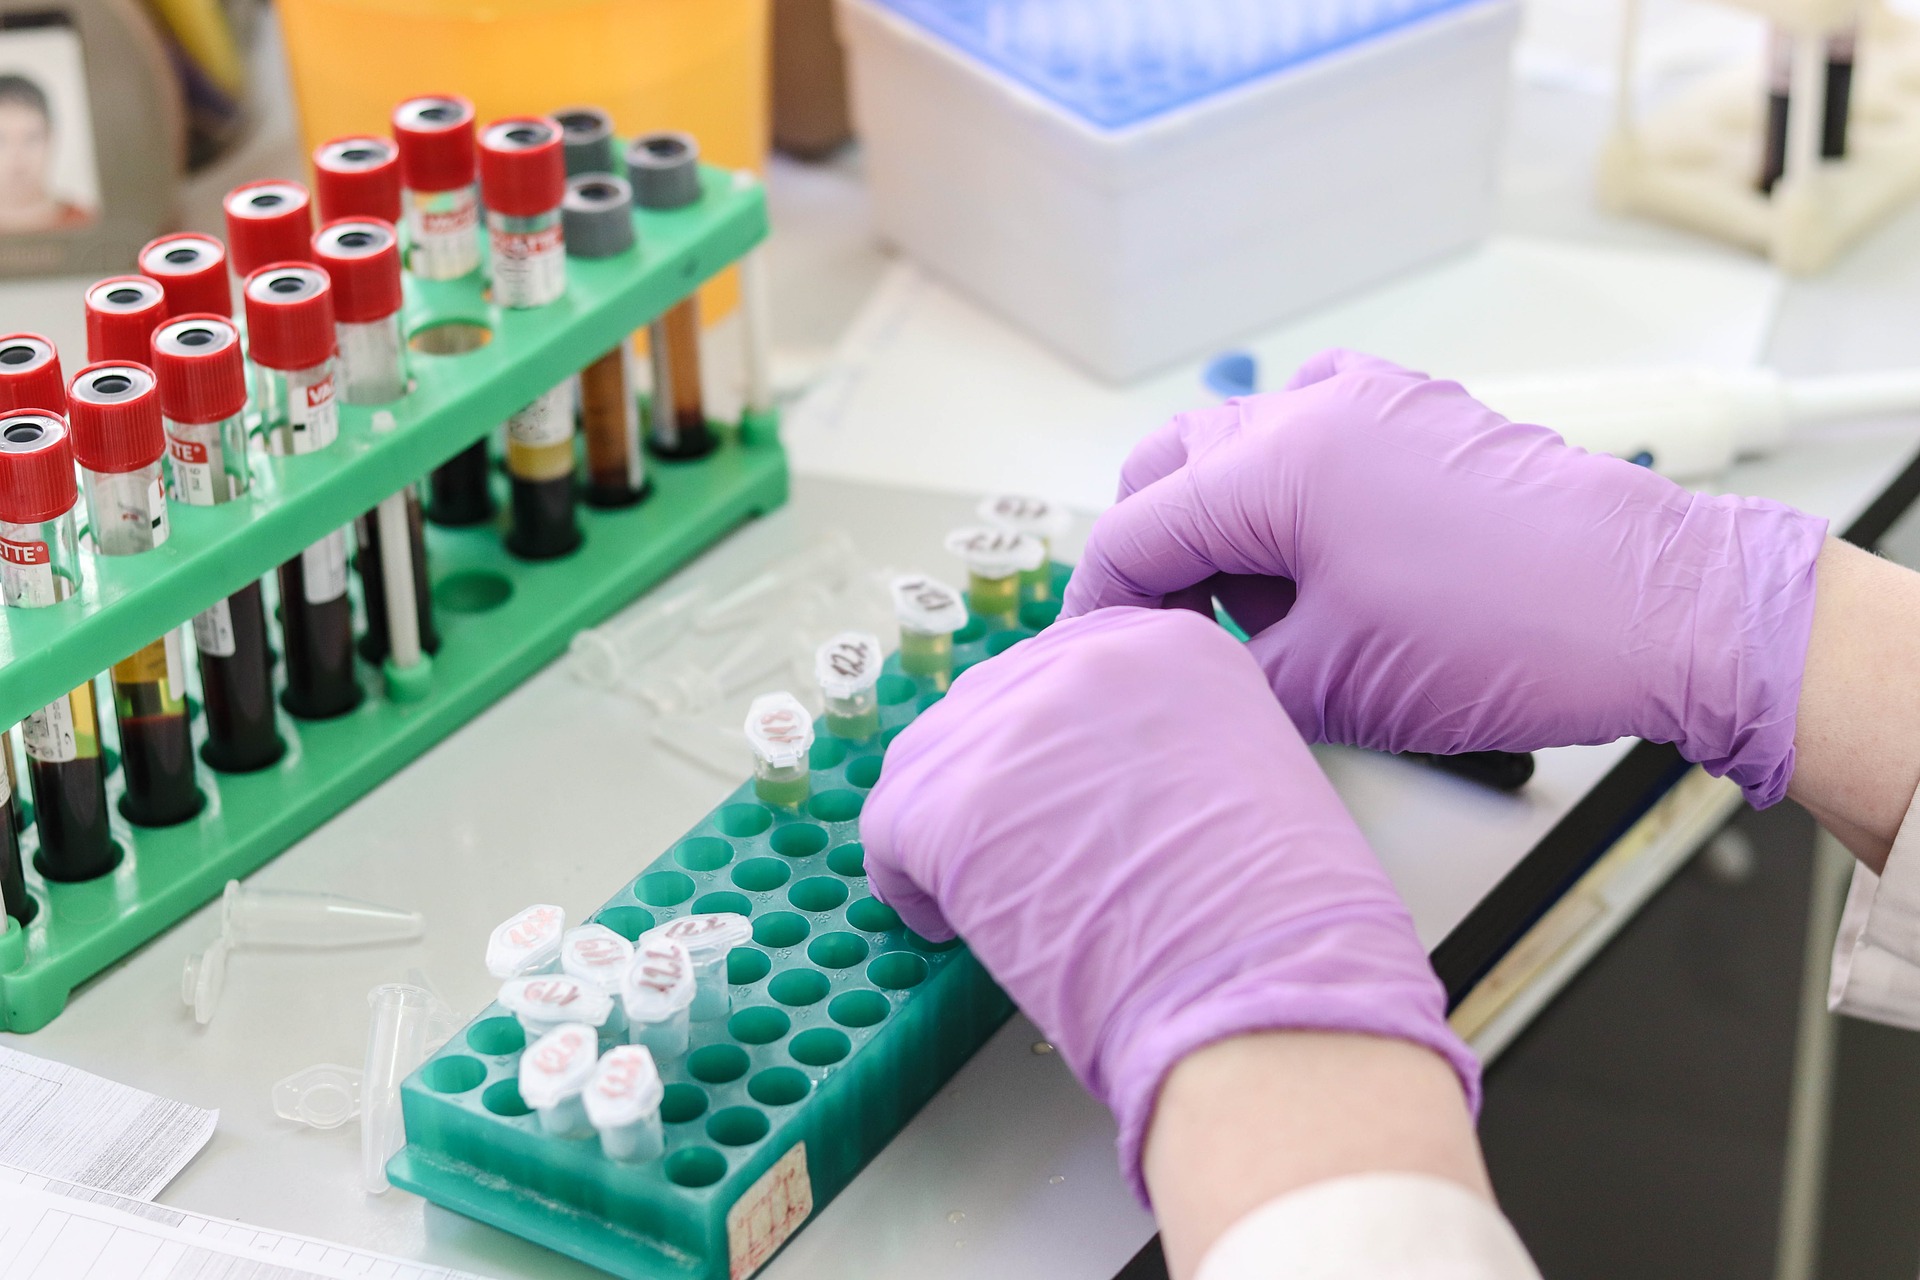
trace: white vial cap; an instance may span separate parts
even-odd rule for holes
[[[593,1077],[598,1057],[598,1035],[593,1027],[579,1023],[566,1023],[551,1030],[525,1049],[519,1063],[519,1090],[523,1101],[532,1108],[545,1111],[582,1092]]]
[[[687,949],[694,965],[705,965],[723,957],[734,947],[744,944],[751,936],[751,926],[746,916],[730,912],[689,915],[656,927],[641,936],[642,946],[655,940],[678,942]]]
[[[985,579],[1002,579],[1017,573],[1038,569],[1045,561],[1046,549],[1037,537],[1004,528],[971,526],[952,531],[945,540],[945,550],[964,559],[970,573]]]
[[[647,1024],[660,1022],[689,1007],[694,997],[696,985],[690,953],[683,943],[651,934],[642,935],[623,978],[621,989],[622,1004],[630,1022]]]
[[[1055,538],[1065,533],[1071,522],[1071,514],[1063,508],[1044,499],[1012,494],[993,494],[983,499],[975,511],[980,520],[988,524],[1045,539]]]
[[[822,691],[828,698],[847,699],[874,686],[878,680],[884,660],[884,652],[878,638],[867,632],[849,631],[836,635],[823,644],[816,653],[815,676]]]
[[[633,946],[627,939],[602,924],[590,923],[571,930],[564,935],[561,947],[561,968],[564,973],[597,987],[610,995],[618,992],[620,983],[633,956]]]
[[[968,614],[962,595],[954,588],[932,578],[919,575],[896,577],[890,585],[897,620],[903,628],[924,635],[947,634],[963,629],[968,621]]]
[[[623,1045],[612,1049],[600,1059],[585,1092],[584,1103],[590,1123],[600,1130],[620,1128],[642,1121],[656,1114],[664,1096],[664,1089],[653,1056],[645,1046]]]
[[[597,987],[573,977],[564,975],[542,975],[509,979],[500,989],[497,1001],[515,1015],[537,1023],[579,1022],[596,1028],[604,1025],[613,1008],[611,998]]]
[[[486,966],[490,975],[502,979],[540,971],[552,963],[558,955],[565,928],[565,911],[560,907],[548,904],[537,904],[526,908],[497,927],[489,939],[486,956]]]
[[[756,756],[769,765],[782,767],[796,765],[805,759],[814,739],[814,727],[806,708],[790,693],[780,692],[758,696],[750,706],[743,730]]]

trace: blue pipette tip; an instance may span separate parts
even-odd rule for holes
[[[1223,400],[1253,394],[1258,390],[1258,360],[1250,352],[1230,351],[1211,357],[1202,371],[1202,381],[1207,390]]]

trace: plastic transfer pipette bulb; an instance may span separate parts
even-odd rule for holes
[[[696,986],[691,953],[683,943],[660,936],[643,934],[621,983],[620,996],[630,1043],[646,1046],[658,1061],[670,1061],[686,1054],[689,1045],[691,1012]]]
[[[857,742],[867,742],[880,731],[877,685],[885,655],[878,638],[865,632],[843,632],[829,639],[816,653],[815,675],[825,700],[825,717],[828,731],[839,738]]]
[[[541,1129],[555,1138],[579,1136],[591,1131],[582,1094],[594,1074],[599,1052],[597,1031],[593,1026],[570,1022],[557,1026],[527,1046],[519,1060],[518,1083],[522,1101],[539,1115]]]
[[[944,583],[918,574],[895,578],[890,585],[896,618],[900,627],[900,662],[903,673],[930,680],[937,689],[946,690],[953,676],[953,634],[968,625],[968,611],[958,591]]]
[[[641,1045],[620,1045],[601,1057],[584,1094],[586,1117],[599,1134],[603,1152],[609,1159],[624,1163],[641,1163],[655,1159],[664,1152],[664,1132],[659,1110],[665,1091],[651,1052]]]
[[[977,508],[977,517],[991,526],[1029,535],[1040,542],[1042,559],[1039,566],[1021,574],[1021,597],[1028,601],[1046,601],[1052,598],[1052,571],[1051,560],[1054,542],[1066,532],[1071,523],[1071,516],[1065,509],[1043,499],[1015,495],[999,494],[984,498]]]
[[[809,750],[814,738],[813,726],[805,707],[789,693],[762,694],[750,705],[744,729],[754,755],[754,790],[760,801],[777,808],[795,809],[805,802],[810,792]]]
[[[698,294],[690,294],[650,324],[648,334],[652,379],[648,434],[650,448],[661,458],[681,460],[706,456],[718,443],[706,420],[701,369],[701,327]],[[646,210],[674,210],[696,203],[701,196],[697,143],[683,133],[653,133],[633,139],[626,152],[627,174],[635,204]]]
[[[1046,565],[1046,548],[1037,538],[1010,530],[985,527],[968,527],[951,532],[945,540],[946,550],[962,558],[969,570],[968,605],[971,614],[1003,626],[1017,625],[1023,576]]]
[[[304,455],[330,447],[338,437],[338,405],[335,394],[334,325],[331,284],[326,272],[315,266],[280,264],[254,271],[246,280],[244,294],[252,356],[259,373],[260,411],[269,450],[277,456]],[[277,569],[287,681],[282,703],[291,714],[304,719],[323,719],[345,714],[359,704],[362,692],[355,676],[351,602],[348,595],[348,531],[341,527],[316,542]]]
[[[8,608],[50,608],[80,588],[81,574],[74,515],[77,498],[73,457],[65,423],[55,414],[24,411],[0,415],[0,596]],[[29,716],[23,723],[40,843],[37,866],[47,880],[66,882],[92,879],[113,870],[118,856],[109,831],[103,758],[93,680]]]
[[[632,345],[623,339],[580,371],[581,420],[586,442],[586,501],[597,508],[620,508],[636,503],[646,495],[647,484],[633,374]],[[632,252],[634,240],[630,189],[625,179],[594,171],[569,178],[562,213],[567,253],[574,258],[601,259]]]
[[[75,376],[69,392],[70,424],[95,550],[102,555],[138,555],[166,543],[170,529],[161,465],[166,446],[156,380],[144,363],[106,362],[88,366]],[[125,785],[119,808],[128,821],[147,826],[166,826],[192,818],[204,804],[196,783],[184,678],[184,647],[176,628],[111,668]]]
[[[171,319],[154,332],[150,363],[157,380],[172,469],[171,500],[185,505],[210,506],[236,499],[250,487],[245,425],[246,381],[238,331],[230,321],[209,313]],[[208,609],[194,619],[208,736],[201,757],[215,770],[246,773],[272,765],[285,751],[274,722],[270,655],[261,589],[256,581]]]
[[[695,990],[689,1016],[694,1021],[710,1021],[728,1016],[731,1001],[727,969],[728,956],[732,950],[748,941],[751,936],[751,926],[746,916],[730,912],[687,915],[643,933],[637,945],[642,953],[654,943],[669,942],[683,945],[688,953]]]

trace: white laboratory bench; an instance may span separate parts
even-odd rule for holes
[[[359,1063],[369,986],[422,972],[465,1015],[493,995],[478,958],[490,927],[531,900],[591,909],[718,801],[730,785],[652,746],[637,714],[549,668],[254,876],[264,886],[338,891],[427,912],[426,939],[403,947],[335,953],[237,953],[216,1021],[198,1029],[177,997],[182,961],[218,928],[205,910],[86,985],[47,1029],[0,1042],[222,1113],[213,1142],[160,1197],[167,1203],[496,1276],[558,1278],[599,1273],[400,1192],[369,1198],[357,1186],[357,1126],[321,1133],[275,1119],[268,1097],[273,1082],[313,1062]],[[1152,1221],[1125,1193],[1113,1165],[1111,1120],[1083,1095],[1031,1025],[1016,1017],[769,1266],[769,1280],[984,1276],[1106,1280],[1152,1236]],[[1672,785],[1681,772],[1658,748],[1623,744],[1542,752],[1535,780],[1518,795],[1504,796],[1407,762],[1336,749],[1320,755],[1403,892],[1457,999]],[[1920,212],[1910,212],[1819,280],[1786,284],[1768,356],[1789,373],[1920,363]],[[1502,211],[1503,230],[1589,242],[1724,252],[1679,234],[1592,213],[1587,178],[1606,103],[1574,92],[1521,89]],[[884,264],[847,211],[845,165],[834,171],[777,171],[769,185],[775,209],[776,330],[788,345],[829,347]],[[687,570],[728,581],[797,540],[842,527],[879,563],[942,569],[941,534],[972,508],[963,496],[800,476],[788,509],[744,529]],[[1920,490],[1920,420],[1850,424],[1734,469],[1719,487],[1781,498],[1877,534]],[[0,289],[0,323],[74,332],[78,290],[46,284]],[[1667,862],[1678,863],[1725,809],[1725,796],[1703,793],[1692,822],[1678,820]]]

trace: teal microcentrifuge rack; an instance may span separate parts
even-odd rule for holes
[[[688,1055],[662,1063],[666,1153],[651,1162],[624,1165],[605,1158],[596,1140],[549,1137],[518,1095],[517,1073],[523,1030],[499,1005],[490,1006],[403,1084],[407,1144],[388,1165],[390,1181],[453,1209],[632,1280],[744,1280],[857,1173],[1012,1012],[1012,1005],[964,945],[921,940],[869,893],[858,835],[858,812],[880,772],[884,744],[941,695],[929,681],[901,675],[896,655],[879,682],[883,733],[870,744],[849,744],[820,730],[813,749],[811,797],[798,813],[770,809],[746,783],[591,917],[631,939],[656,924],[690,913],[731,910],[751,917],[754,939],[728,957],[732,1010],[727,1018],[695,1023]],[[977,620],[955,636],[956,669],[994,656],[1052,621],[1058,604],[1025,605],[1019,627],[983,627]],[[1053,599],[1064,589],[1068,570],[1055,566]]]
[[[781,506],[787,494],[786,464],[771,414],[748,414],[737,429],[717,423],[722,446],[700,461],[649,463],[653,494],[627,510],[579,509],[584,545],[559,560],[526,563],[505,552],[499,527],[427,530],[440,647],[428,670],[389,690],[378,670],[362,665],[363,704],[327,722],[279,718],[287,754],[271,768],[245,776],[198,770],[206,805],[194,820],[169,828],[136,828],[118,818],[119,776],[108,781],[121,862],[111,874],[79,884],[54,884],[28,873],[36,913],[24,928],[9,919],[0,933],[0,1027],[31,1032],[57,1016],[72,989],[217,895],[227,880],[251,872],[446,736],[560,652],[576,630],[600,621],[745,520]],[[168,543],[139,557],[87,557],[84,589],[55,608],[0,611],[0,725],[13,724],[283,562],[496,428],[506,417],[629,336],[760,242],[767,228],[763,190],[748,176],[706,168],[701,200],[678,211],[635,211],[637,247],[613,258],[568,260],[568,293],[546,309],[512,312],[492,306],[479,276],[451,282],[407,281],[403,313],[415,389],[392,407],[396,427],[375,436],[368,408],[343,407],[340,437],[329,449],[295,458],[253,456],[254,493],[210,509],[175,505]],[[115,733],[109,706],[100,715],[111,755]],[[29,827],[22,853],[36,847]]]

